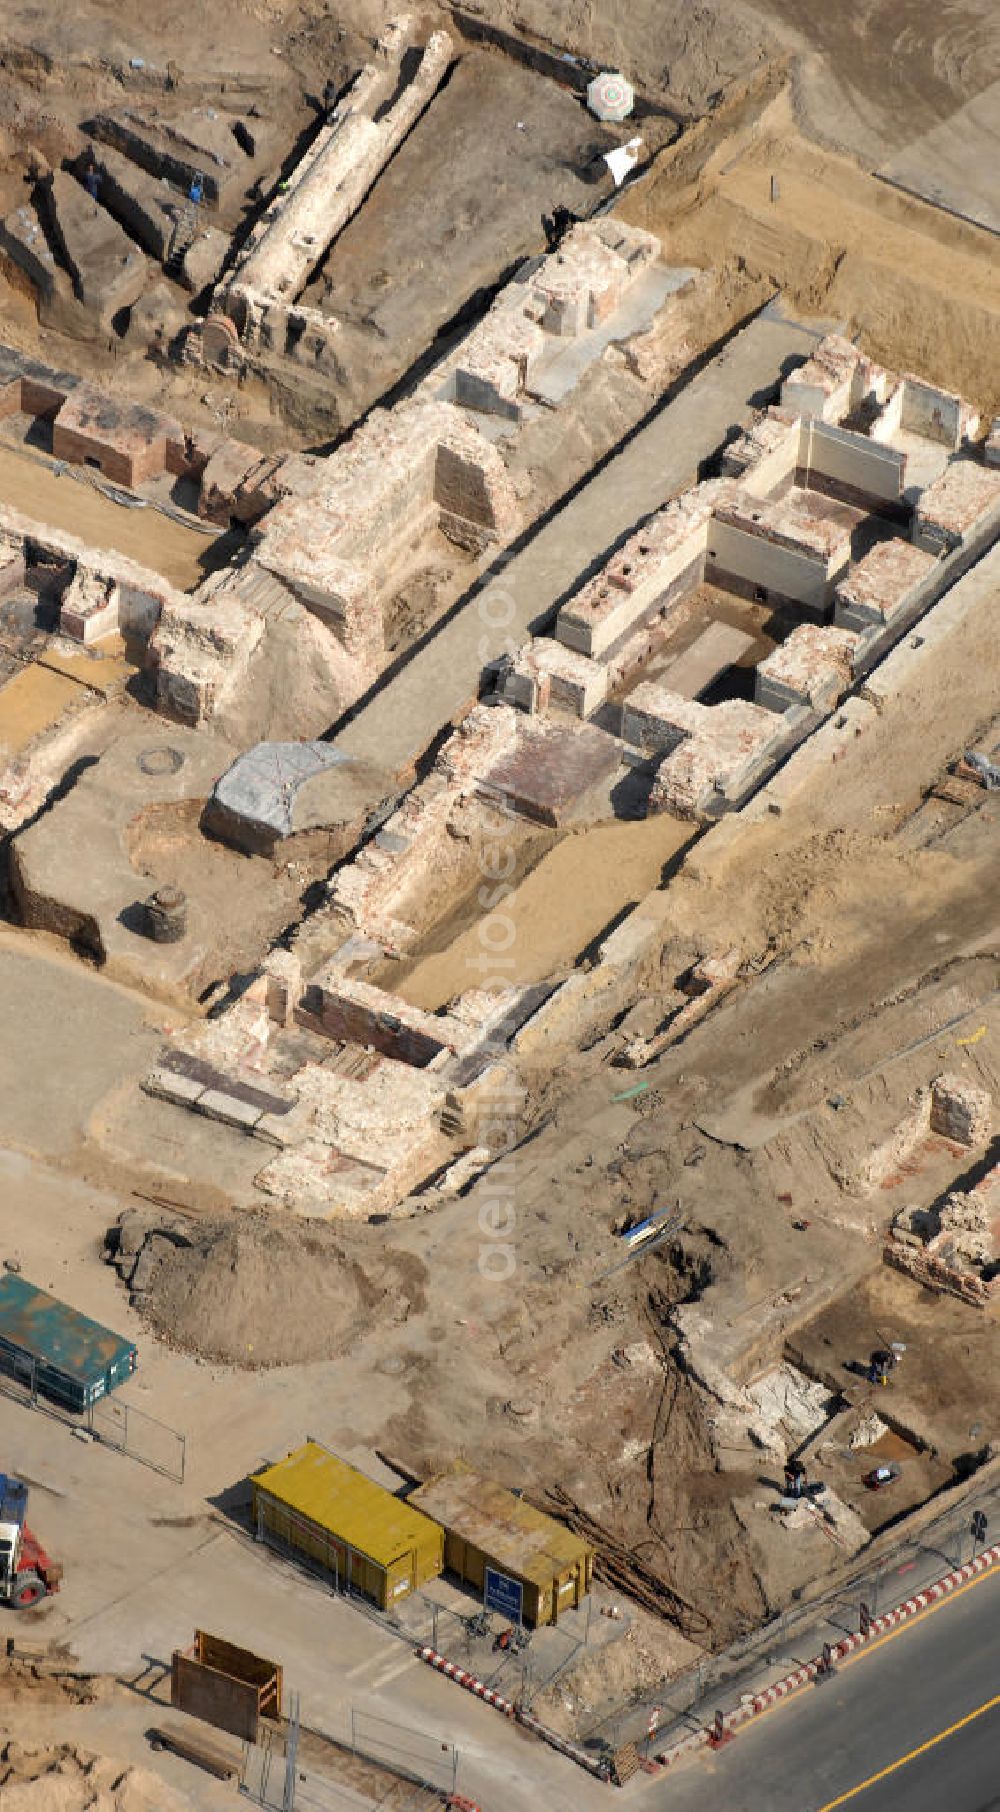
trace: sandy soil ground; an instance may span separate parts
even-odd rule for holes
[[[645,1634],[639,1664],[609,1660],[577,1690],[587,1707],[746,1631],[831,1564],[824,1534],[773,1537],[773,1483],[756,1454],[716,1439],[719,1406],[694,1350],[749,1378],[799,1344],[804,1365],[837,1373],[889,1320],[913,1359],[892,1389],[900,1421],[939,1452],[916,1461],[896,1502],[912,1502],[997,1433],[997,1406],[975,1382],[996,1363],[994,1325],[955,1304],[934,1305],[879,1268],[879,1241],[899,1196],[857,1187],[858,1165],[945,1063],[1000,1094],[994,821],[985,802],[953,840],[919,819],[923,794],[997,709],[980,626],[958,636],[923,689],[878,719],[841,765],[721,858],[693,849],[671,887],[662,961],[645,974],[636,1007],[654,1018],[676,1002],[676,978],[700,954],[740,949],[741,983],[692,1035],[634,1081],[614,1067],[628,1031],[589,1026],[582,1048],[525,1059],[508,1176],[513,1272],[490,1275],[489,1180],[433,1212],[345,1232],[248,1213],[260,1152],[238,1134],[140,1097],[136,1085],[183,1006],[166,1011],[41,941],[0,930],[6,1034],[0,1053],[4,1247],[29,1274],[142,1338],[140,1384],[164,1422],[192,1433],[188,1500],[164,1520],[157,1483],[82,1472],[91,1452],[67,1462],[92,1519],[84,1530],[72,1494],[46,1506],[79,1560],[70,1616],[88,1641],[107,1597],[86,1558],[96,1529],[126,1494],[138,1515],[120,1534],[120,1567],[145,1589],[152,1546],[180,1581],[196,1528],[261,1459],[315,1431],[341,1452],[391,1450],[418,1474],[466,1461],[545,1502],[554,1486],[613,1531],[679,1599],[668,1652]],[[838,146],[874,159],[993,79],[1000,31],[993,7],[967,0],[929,27],[910,0],[818,11],[794,0],[601,8],[526,0],[517,17],[561,44],[635,71],[654,96],[685,111],[706,108],[731,78],[758,80],[679,141],[626,201],[627,216],[662,233],[671,260],[709,269],[661,340],[614,351],[586,381],[584,400],[613,439],[688,356],[780,285],[794,305],[857,330],[871,353],[997,405],[995,241],[874,183]],[[409,148],[327,267],[333,301],[373,335],[399,333],[400,271],[419,295],[424,328],[364,374],[374,395],[448,315],[536,242],[543,208],[578,185],[575,163],[593,129],[563,95],[550,108],[491,52],[446,90],[448,117],[463,144],[487,90],[504,123],[497,213],[482,204],[483,164],[448,160],[433,131]],[[341,23],[312,4],[224,1],[212,16],[140,15],[90,2],[65,21],[58,62],[34,42],[51,22],[13,7],[0,104],[3,205],[21,196],[28,144],[55,158],[73,149],[80,112],[119,87],[134,55],[180,61],[214,79],[239,71],[265,88],[290,148],[314,115],[308,98],[331,70],[346,69],[387,15],[381,0],[352,0]],[[560,970],[613,914],[656,880],[689,831],[665,822],[578,831],[541,859],[513,899],[521,979]],[[219,385],[94,346],[73,360],[182,415],[268,440],[295,438],[252,387],[227,411]],[[158,1248],[136,1305],[98,1260],[103,1232],[139,1190],[169,1194],[189,1212],[191,1243]],[[404,979],[409,998],[439,1005],[466,967],[468,927],[450,919]],[[549,499],[595,456],[582,419],[534,443],[536,497]],[[623,1264],[620,1230],[661,1206],[677,1206],[677,1234],[657,1252]],[[38,331],[20,292],[0,292],[2,333],[63,364],[66,342]],[[926,1205],[954,1180],[959,1161],[937,1149],[906,1177],[907,1198]],[[829,1455],[831,1474],[875,1526],[882,1509],[861,1499],[857,1461]],[[757,118],[777,79],[764,64],[784,50],[793,53],[793,89]],[[156,556],[182,579],[201,550],[158,538]],[[987,1028],[973,1049],[937,1032],[961,1011]],[[400,604],[400,635],[425,607],[417,586]],[[432,232],[412,205],[412,188],[436,195]],[[507,0],[485,0],[487,17],[510,23]],[[950,1365],[946,1390],[936,1381],[938,1338]],[[469,264],[440,273],[465,236]],[[178,851],[166,836],[148,862]]]
[[[91,545],[113,548],[157,573],[181,590],[192,589],[205,578],[205,559],[212,539],[153,509],[128,509],[117,505],[95,488],[58,474],[46,463],[7,445],[0,445],[0,493],[7,505],[36,520],[62,530]]]
[[[852,159],[824,151],[804,139],[795,125],[791,97],[782,91],[747,132],[738,126],[715,146],[706,132],[701,156],[696,141],[680,140],[622,203],[625,217],[660,234],[680,263],[734,267],[739,276],[778,286],[800,308],[847,327],[875,358],[896,369],[915,369],[971,398],[990,414],[1000,407],[1000,380],[984,349],[999,332],[995,237],[892,189],[863,173]],[[771,201],[771,178],[777,183],[777,201]]]
[[[701,112],[729,81],[747,78],[764,59],[790,55],[796,63],[796,89],[803,120],[813,134],[876,161],[989,84],[1000,71],[1000,24],[991,0],[962,0],[943,17],[916,0],[874,0],[861,7],[836,4],[818,9],[810,0],[702,0],[695,6],[676,0],[642,0],[633,5],[555,4],[548,0],[474,0],[468,9],[508,28],[521,22],[536,34],[594,60],[633,72],[646,90],[687,114]]]
[[[507,899],[504,910],[513,928],[514,967],[505,972],[511,984],[529,984],[569,970],[598,934],[659,883],[664,866],[692,836],[690,828],[670,818],[647,822],[599,824],[570,833],[545,855]],[[436,930],[430,948],[390,970],[384,982],[412,1004],[433,1012],[466,988],[478,973],[482,947],[477,922],[482,912],[473,900],[469,909]]]

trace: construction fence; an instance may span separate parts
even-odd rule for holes
[[[0,1359],[0,1392],[21,1405],[44,1413],[72,1428],[83,1431],[110,1448],[122,1453],[168,1478],[182,1483],[185,1475],[186,1457],[186,1437],[182,1432],[169,1426],[127,1400],[120,1392],[102,1398],[79,1414],[39,1392],[37,1362],[26,1355],[14,1354]]]
[[[459,1751],[450,1743],[382,1716],[351,1708],[348,1721],[333,1735],[326,1735],[300,1726],[297,1701],[293,1696],[291,1715],[284,1726],[261,1730],[258,1743],[245,1743],[239,1783],[242,1795],[268,1812],[338,1812],[390,1796],[393,1812],[428,1812],[457,1790]]]

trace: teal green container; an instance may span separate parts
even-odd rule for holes
[[[38,1394],[80,1414],[133,1375],[139,1358],[134,1344],[18,1276],[9,1274],[0,1277],[0,1367],[24,1385],[34,1384]]]

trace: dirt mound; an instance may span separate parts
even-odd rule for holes
[[[653,1691],[675,1673],[698,1658],[698,1651],[670,1626],[657,1622],[631,1605],[627,1607],[628,1628],[611,1623],[612,1639],[595,1639],[594,1645],[532,1701],[531,1709],[551,1730],[582,1741],[596,1729],[610,1708],[621,1705],[624,1699]]]
[[[351,1252],[326,1223],[235,1211],[226,1219],[181,1222],[181,1217],[128,1210],[108,1236],[107,1251],[151,1325],[168,1343],[205,1357],[250,1368],[319,1361],[338,1355],[364,1330],[399,1323],[422,1304],[425,1269],[418,1259],[360,1245]]]
[[[79,1705],[90,1705],[107,1694],[107,1683],[100,1677],[70,1671],[61,1667],[59,1662],[69,1654],[63,1649],[45,1660],[31,1661],[16,1657],[7,1657],[0,1665],[0,1706],[30,1700],[37,1705],[67,1702]]]
[[[0,1803],[6,1812],[184,1812],[191,1802],[144,1769],[125,1766],[68,1744],[36,1749],[12,1742],[5,1745],[0,1758]]]

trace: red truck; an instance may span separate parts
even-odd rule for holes
[[[29,1608],[59,1589],[63,1573],[61,1564],[52,1560],[25,1521],[28,1492],[22,1481],[5,1474],[0,1474],[0,1603],[19,1609]]]

